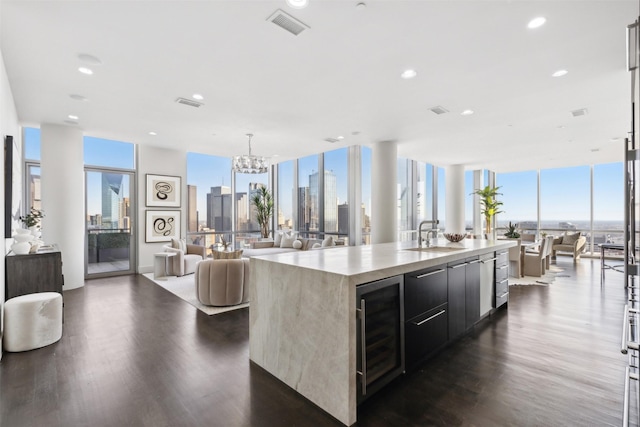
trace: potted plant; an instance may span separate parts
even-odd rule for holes
[[[499,213],[504,213],[498,209],[503,203],[496,199],[497,195],[502,195],[498,191],[500,187],[493,188],[487,185],[484,189],[476,189],[473,194],[480,196],[480,201],[482,209],[481,212],[485,217],[485,221],[486,227],[485,231],[488,237],[491,233],[492,217]]]
[[[36,209],[32,207],[27,215],[18,217],[22,221],[27,228],[32,229],[32,227],[39,227],[40,221],[44,216],[44,211]]]
[[[257,220],[260,226],[262,238],[268,238],[270,232],[269,227],[274,205],[272,194],[270,192],[266,187],[259,187],[256,193],[251,197],[251,203],[256,209]]]
[[[507,231],[504,234],[505,237],[510,238],[516,239],[521,237],[520,233],[518,233],[516,229],[516,225],[509,222],[508,226],[506,227]]]

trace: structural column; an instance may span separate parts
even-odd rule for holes
[[[397,143],[394,141],[375,142],[372,147],[371,194],[372,207],[371,224],[371,244],[393,242],[397,240]]]
[[[41,126],[41,188],[42,206],[45,216],[42,221],[42,240],[48,244],[53,243],[57,244],[62,253],[64,282],[64,290],[73,289],[84,285],[84,232],[85,226],[84,203],[84,177],[83,134],[81,130],[66,126],[46,124]]]
[[[445,208],[445,220],[446,232],[453,233],[465,233],[465,196],[464,192],[465,184],[465,171],[463,165],[451,165],[446,167],[445,172],[446,183],[445,184],[446,193]]]

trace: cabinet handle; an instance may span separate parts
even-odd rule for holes
[[[366,312],[366,304],[365,299],[360,299],[360,308],[356,310],[360,314],[361,334],[360,338],[361,342],[361,371],[357,371],[357,374],[361,376],[362,394],[366,396],[366,384],[367,386],[366,373],[367,369],[366,364]]]
[[[497,270],[502,270],[507,268],[506,264],[505,266],[497,267]]]
[[[436,274],[444,272],[444,269],[439,269],[437,270],[416,276],[414,277],[417,279],[419,279]]]
[[[441,310],[441,311],[433,315],[428,318],[416,323],[415,321],[414,324],[414,325],[419,326],[441,315],[447,311],[445,310]]]
[[[474,260],[467,263],[469,265],[481,262],[478,260]]]
[[[454,266],[448,266],[448,268],[452,269],[456,269],[462,267],[464,267],[468,264],[466,263],[461,263],[463,264],[459,264]]]
[[[508,281],[508,277],[507,279],[504,279],[496,283],[500,284],[505,282]]]
[[[505,292],[505,293],[498,297],[498,298],[502,298],[508,295],[509,293],[510,292]]]
[[[496,261],[497,259],[497,257],[495,257],[493,258],[484,260],[480,261],[480,262],[484,264],[489,262]]]

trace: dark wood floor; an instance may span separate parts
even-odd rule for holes
[[[0,365],[0,426],[33,426],[337,426],[341,424],[248,361],[248,308],[210,317],[139,275],[89,281],[84,288],[65,292],[65,319],[63,340],[48,347],[24,353],[5,353]],[[557,279],[551,286],[511,286],[509,309],[500,311],[474,333],[448,348],[414,372],[398,379],[359,408],[359,426],[427,426],[431,425],[516,426],[621,426],[625,357],[619,351],[622,308],[626,299],[621,273],[607,272],[605,287],[600,286],[598,261],[583,259],[576,269],[569,258],[557,261],[570,277]]]

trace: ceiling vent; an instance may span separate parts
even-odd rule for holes
[[[449,112],[450,111],[441,106],[437,106],[432,108],[429,110],[436,114],[441,115],[439,114],[444,114]]]
[[[310,27],[279,9],[270,16],[267,20],[282,28],[296,36],[306,29],[309,29]]]
[[[575,117],[583,116],[587,115],[587,109],[585,108],[581,109],[579,109],[577,110],[571,111],[572,116]]]
[[[201,106],[205,104],[189,99],[183,98],[177,98],[175,102],[181,104],[197,108],[201,107]]]
[[[330,143],[336,143],[340,140],[339,139],[330,137],[326,138],[323,140]]]

